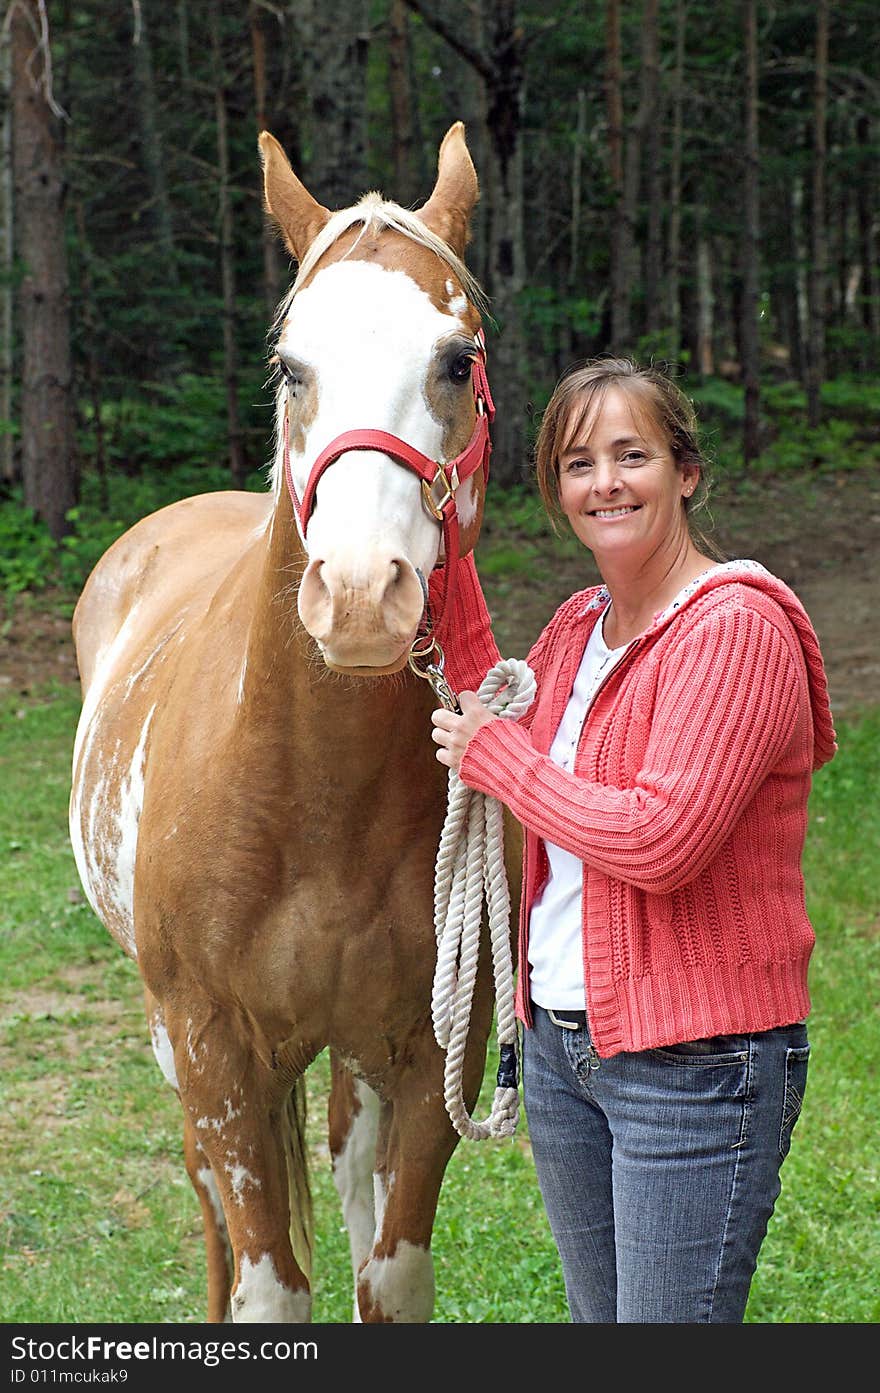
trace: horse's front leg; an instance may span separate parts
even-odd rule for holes
[[[290,1105],[291,1087],[260,1061],[240,1039],[234,1026],[215,1005],[191,1000],[177,1021],[166,1011],[167,1028],[173,1044],[179,1092],[186,1116],[190,1149],[206,1159],[217,1187],[231,1247],[234,1269],[230,1306],[234,1322],[302,1322],[310,1320],[311,1304],[306,1257],[301,1264],[294,1255],[290,1234],[291,1194],[296,1188],[288,1168],[299,1149],[286,1144],[285,1129],[292,1127],[294,1112]]]
[[[430,1322],[434,1306],[435,1287],[431,1239],[439,1195],[446,1168],[459,1140],[444,1107],[440,1057],[431,1039],[422,1052],[421,1068],[417,1059],[394,1091],[387,1147],[380,1144],[377,1183],[377,1230],[372,1252],[359,1271],[356,1293],[362,1322]],[[473,1059],[464,1093],[472,1106],[478,1091],[482,1070]]]

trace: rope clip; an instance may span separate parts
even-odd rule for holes
[[[418,676],[427,680],[440,704],[446,709],[460,715],[462,711],[457,696],[444,674],[445,658],[443,651],[436,639],[431,637],[429,647],[419,650],[414,646],[409,656],[409,667]],[[427,661],[421,667],[421,660],[429,658],[433,652],[436,656],[434,661]]]

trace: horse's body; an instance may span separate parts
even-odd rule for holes
[[[427,1320],[434,1304],[430,1238],[442,1175],[458,1140],[443,1106],[443,1057],[432,1036],[433,870],[446,800],[446,780],[430,739],[431,690],[405,666],[424,606],[423,581],[437,561],[441,530],[423,506],[418,478],[380,452],[343,453],[319,480],[313,513],[297,523],[294,489],[302,498],[311,460],[338,433],[366,426],[392,432],[434,459],[452,459],[474,428],[474,396],[461,382],[461,348],[472,344],[480,322],[460,260],[477,185],[459,126],[444,140],[434,194],[418,215],[434,240],[366,213],[341,227],[308,196],[271,137],[262,137],[267,202],[301,268],[281,326],[275,487],[264,496],[229,492],[187,499],[148,517],[115,543],[89,578],[73,622],[84,698],[74,756],[71,834],[80,874],[95,912],[140,967],[156,1059],[182,1099],[186,1166],[202,1205],[208,1244],[208,1319],[303,1320],[310,1318],[308,1196],[304,1165],[303,1071],[323,1048],[331,1049],[330,1144],[356,1271],[356,1319]],[[478,977],[464,1094],[473,1107],[482,1074],[493,1001],[486,970]],[[463,554],[474,545],[482,511],[482,479],[476,475],[456,491]]]

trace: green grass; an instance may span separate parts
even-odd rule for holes
[[[204,1278],[198,1209],[183,1169],[177,1099],[160,1078],[148,1041],[136,970],[110,941],[81,898],[66,829],[69,760],[78,705],[75,692],[57,687],[25,701],[7,698],[0,705],[0,1055],[0,1311],[4,1322],[193,1322],[204,1317]],[[880,784],[880,710],[841,728],[841,755],[816,777],[806,863],[810,909],[819,939],[811,973],[813,1062],[806,1100],[756,1278],[746,1319],[753,1322],[875,1322],[880,1314],[875,1275],[880,1265],[876,1132],[878,1057],[880,822],[875,790]],[[451,1323],[561,1323],[567,1320],[561,1277],[534,1176],[523,1117],[515,1139],[501,1143],[461,1143],[447,1171],[436,1223],[437,1321]],[[315,1319],[327,1323],[350,1321],[351,1289],[346,1238],[329,1168],[324,1127],[328,1071],[323,1055],[309,1074],[313,1186],[316,1206]],[[492,1049],[479,1116],[487,1113],[497,1057]]]

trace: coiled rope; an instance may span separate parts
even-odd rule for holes
[[[432,1015],[436,1042],[445,1051],[444,1094],[447,1111],[459,1135],[471,1140],[514,1135],[519,1113],[517,1025],[514,1008],[513,966],[510,945],[510,897],[504,863],[503,808],[498,800],[468,788],[455,771],[449,770],[448,808],[436,859],[434,904],[437,957],[432,998]],[[494,974],[498,1041],[501,1057],[493,1103],[488,1119],[479,1123],[469,1116],[462,1093],[463,1068],[479,954],[484,896],[486,904]],[[536,691],[535,675],[524,661],[504,659],[490,670],[476,694],[493,715],[517,720],[530,706]]]

